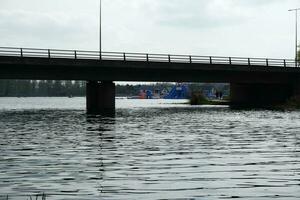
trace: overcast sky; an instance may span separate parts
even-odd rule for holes
[[[257,57],[294,58],[295,30],[295,14],[287,10],[300,7],[300,0],[102,0],[103,8],[103,51],[139,52],[208,55]],[[99,0],[0,0],[0,46],[26,47],[99,50]]]

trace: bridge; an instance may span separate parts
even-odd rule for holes
[[[253,58],[206,56],[184,55],[153,54],[141,53],[107,52],[91,51],[48,49],[24,48],[0,47],[0,79],[54,80],[80,80],[87,81],[87,112],[93,114],[114,112],[115,106],[115,86],[114,81],[173,82],[197,82],[230,83],[231,87],[231,103],[234,105],[248,105],[252,106],[271,105],[284,102],[291,97],[300,95],[300,68],[295,60],[287,59]]]

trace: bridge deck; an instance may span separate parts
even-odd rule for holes
[[[275,83],[289,82],[300,76],[300,68],[296,67],[296,60],[284,59],[250,58],[234,57],[199,56],[189,55],[178,55],[135,53],[105,52],[93,51],[63,50],[0,47],[0,78],[5,79],[36,79],[41,80],[45,79],[58,80],[102,80],[125,81],[173,81],[196,82],[270,82]]]
[[[93,51],[67,50],[50,49],[24,48],[0,47],[0,56],[32,57],[39,58],[62,58],[71,59],[106,60],[132,61],[151,62],[157,62],[180,63],[188,63],[193,64],[197,63],[204,64],[213,64],[236,65],[256,66],[291,67],[297,66],[295,60],[287,59],[254,58],[236,57],[205,56],[185,55],[156,54],[138,53],[105,52]]]

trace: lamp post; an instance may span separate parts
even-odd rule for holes
[[[99,14],[100,19],[99,24],[100,22],[99,26],[100,24],[99,31],[99,45],[100,57],[101,59],[102,49],[102,0],[100,0],[100,16]]]
[[[298,9],[291,9],[287,11],[291,11],[295,12],[296,19],[296,23],[295,28],[296,26],[296,31],[295,35],[296,39],[295,42],[296,40],[295,51],[295,64],[297,68],[298,56],[298,12],[300,9],[300,8],[296,8]]]

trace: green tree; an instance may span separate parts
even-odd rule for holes
[[[300,62],[300,49],[298,49],[298,55],[297,53],[298,62]],[[300,46],[300,45],[298,46],[299,48]]]
[[[48,81],[40,81],[38,84],[38,88],[37,95],[40,96],[49,96],[49,85]]]
[[[31,81],[29,80],[18,80],[16,84],[17,84],[17,94],[15,95],[25,97],[31,96]]]
[[[0,80],[0,96],[5,96],[6,81],[7,80]]]
[[[31,89],[30,87],[31,92],[30,96],[39,96],[37,95],[38,93],[38,84],[39,82],[35,80],[32,80],[30,85]]]

